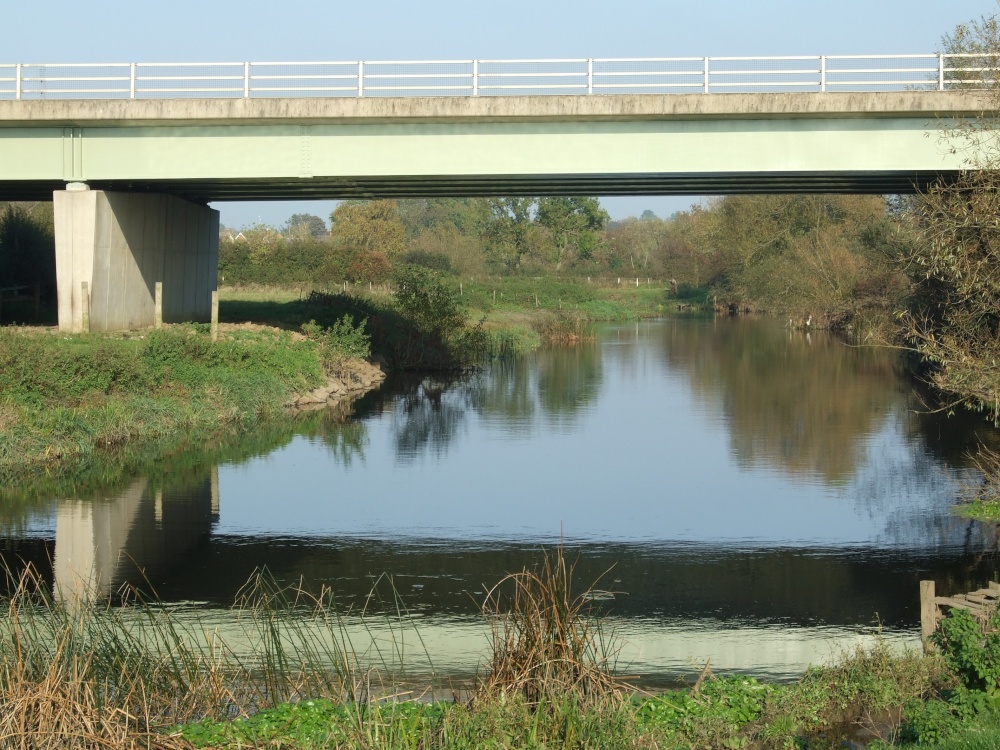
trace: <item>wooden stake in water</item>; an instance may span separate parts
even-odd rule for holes
[[[163,282],[155,282],[154,303],[154,327],[158,329],[162,328],[163,322],[162,310],[163,304]]]
[[[936,585],[934,580],[922,580],[919,585],[920,595],[921,638],[925,654],[934,650],[929,639],[936,629],[937,625],[937,605],[935,601]]]
[[[213,342],[218,340],[219,307],[219,299],[218,290],[214,290],[211,294],[211,338]]]
[[[90,299],[88,282],[82,280],[81,285],[81,328],[83,333],[90,333]]]

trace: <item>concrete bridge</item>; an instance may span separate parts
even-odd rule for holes
[[[694,94],[610,94],[595,96],[398,97],[61,100],[0,100],[0,200],[55,199],[60,329],[79,331],[83,316],[81,282],[89,284],[91,327],[98,331],[151,325],[155,282],[164,281],[163,320],[206,319],[217,279],[218,213],[205,204],[216,200],[566,194],[623,195],[791,192],[904,193],[962,169],[966,156],[940,140],[942,123],[975,116],[982,109],[979,92],[962,89],[922,91]]]

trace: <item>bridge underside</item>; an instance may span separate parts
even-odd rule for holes
[[[910,193],[939,178],[952,176],[968,162],[960,147],[942,138],[942,124],[976,116],[982,103],[966,92],[899,92],[882,94],[670,95],[567,97],[264,100],[0,101],[0,200],[45,200],[56,194],[56,232],[61,328],[79,328],[87,299],[80,285],[88,283],[91,327],[108,329],[147,325],[152,317],[154,284],[164,282],[164,316],[205,317],[214,285],[218,214],[205,206],[212,201],[504,195],[700,195],[746,193]]]
[[[925,171],[780,172],[731,173],[589,174],[518,175],[337,177],[250,179],[119,180],[92,180],[87,183],[92,189],[123,192],[164,194],[203,204],[215,201],[270,200],[305,200],[536,195],[589,195],[612,196],[635,195],[706,195],[783,193],[908,194],[924,188],[936,180],[955,178],[957,171]],[[40,181],[22,182],[0,181],[0,200],[51,200],[53,193],[66,187],[64,181]]]

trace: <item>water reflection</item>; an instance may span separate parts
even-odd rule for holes
[[[195,483],[187,481],[163,488],[153,488],[147,478],[139,478],[114,496],[100,496],[82,500],[72,499],[59,501],[57,506],[53,566],[53,590],[58,600],[77,603],[106,597],[125,583],[149,590],[149,582],[162,579],[176,563],[196,547],[208,541],[213,523],[219,515],[218,472],[215,466],[208,475]]]
[[[713,656],[713,666],[772,674],[797,671],[880,624],[904,640],[916,638],[918,580],[933,577],[944,593],[980,586],[999,569],[995,528],[963,521],[948,513],[964,463],[948,445],[968,434],[913,411],[914,399],[886,353],[852,349],[822,335],[806,337],[758,322],[726,321],[662,321],[606,327],[594,343],[494,365],[468,377],[401,380],[359,402],[353,421],[336,414],[314,417],[302,434],[229,459],[170,460],[183,471],[167,472],[162,461],[115,489],[38,504],[36,515],[11,527],[0,547],[8,565],[31,561],[44,570],[61,598],[77,597],[86,589],[107,596],[125,583],[155,592],[166,601],[193,601],[221,614],[253,571],[264,566],[282,583],[332,587],[346,614],[362,609],[376,580],[385,574],[437,654],[435,665],[460,672],[473,670],[485,644],[478,608],[485,587],[537,560],[540,546],[564,539],[578,561],[577,580],[584,585],[611,569],[603,587],[618,592],[605,611],[629,642],[630,671],[648,676],[687,670],[689,662]]]
[[[722,410],[730,435],[731,449],[742,466],[769,465],[790,473],[817,473],[828,483],[846,482],[854,475],[865,454],[865,440],[876,433],[883,421],[907,403],[902,382],[895,376],[892,356],[871,348],[852,347],[823,332],[776,331],[772,322],[725,319],[702,325],[666,325],[657,340],[661,353],[671,370],[685,373],[695,397]]]

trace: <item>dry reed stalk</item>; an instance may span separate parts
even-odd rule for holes
[[[133,714],[120,706],[109,706],[103,703],[88,680],[89,665],[85,659],[75,658],[55,660],[42,678],[19,670],[16,665],[4,664],[0,694],[0,747],[16,750],[143,750],[183,750],[193,747],[183,739],[159,734],[149,730],[150,722],[148,715]]]
[[[546,553],[541,564],[533,569],[508,575],[488,592],[482,610],[491,627],[491,654],[489,671],[480,682],[479,693],[484,696],[519,694],[532,705],[561,702],[569,697],[605,698],[620,694],[625,685],[614,676],[611,661],[614,651],[605,643],[599,620],[593,610],[596,581],[583,592],[574,596],[572,580],[575,564],[567,564],[563,547],[559,545],[553,555]]]

